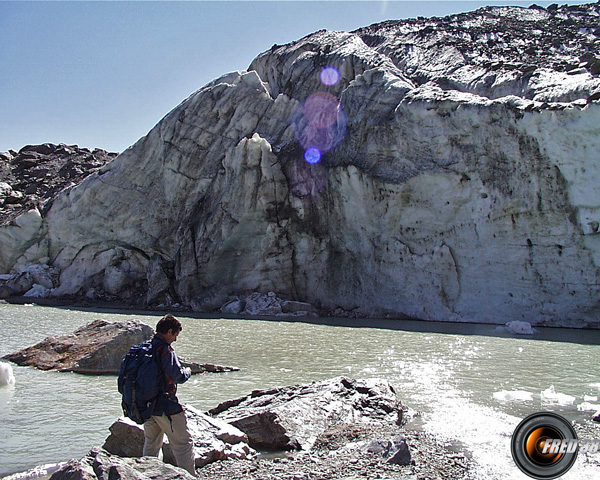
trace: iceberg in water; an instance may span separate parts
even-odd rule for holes
[[[592,403],[584,401],[584,402],[578,405],[577,406],[577,410],[580,411],[592,411],[597,413],[600,412],[600,405],[595,403]]]
[[[553,403],[561,405],[571,405],[575,403],[576,398],[572,396],[562,393],[556,392],[554,385],[551,385],[549,388],[541,392],[541,398],[542,402]]]
[[[15,379],[12,368],[10,364],[4,362],[0,362],[0,386],[10,385],[15,383]]]
[[[511,391],[504,390],[493,393],[493,398],[499,401],[507,402],[514,401],[518,402],[533,401],[533,394],[530,392],[522,390],[515,390]]]
[[[531,335],[537,332],[532,328],[531,323],[524,321],[512,321],[507,323],[506,322],[506,327],[511,333],[527,335]]]

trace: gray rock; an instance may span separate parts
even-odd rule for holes
[[[223,373],[228,372],[239,371],[239,368],[234,366],[226,366],[218,365],[210,363],[202,363],[192,362],[182,358],[180,358],[180,362],[183,367],[190,368],[192,374],[211,373]]]
[[[263,294],[256,292],[242,298],[236,298],[224,304],[220,309],[222,313],[234,315],[242,314],[249,316],[257,316],[261,315],[268,316],[303,316],[314,315],[318,313],[316,308],[312,305],[306,302],[280,299],[274,292]]]
[[[165,463],[154,457],[132,458],[122,458],[111,454],[101,449],[93,449],[86,456],[79,460],[72,460],[53,474],[49,480],[106,480],[110,479],[119,480],[160,480],[164,479],[179,480],[190,480],[194,478],[186,471],[175,466]]]
[[[153,328],[137,320],[110,322],[99,319],[78,329],[71,334],[57,338],[50,337],[35,345],[7,355],[3,357],[20,365],[29,365],[45,370],[71,371],[76,373],[93,375],[118,374],[121,361],[133,345],[149,340],[154,336]],[[238,371],[238,367],[195,362],[180,358],[182,366],[190,368],[192,374],[207,373],[218,373]]]
[[[22,296],[37,297],[50,295],[50,291],[58,284],[58,278],[59,274],[58,270],[47,265],[27,265],[18,268],[16,273],[9,275],[5,275],[0,278],[0,288],[4,293],[0,294],[0,298],[6,298],[12,296]]]
[[[305,302],[285,300],[282,300],[281,303],[282,314],[301,315],[315,315],[319,312],[314,306],[309,303]]]
[[[244,314],[252,316],[263,315],[269,316],[270,315],[278,315],[282,313],[282,306],[275,293],[271,292],[265,295],[257,292],[252,294],[245,299],[245,307],[243,311]]]
[[[405,438],[398,438],[391,440],[376,440],[371,442],[364,447],[364,452],[387,458],[387,462],[390,463],[400,465],[410,465],[412,458],[410,452],[410,450]]]
[[[70,371],[85,374],[95,375],[104,374],[118,374],[121,360],[133,345],[152,338],[154,332],[152,328],[136,320],[109,322],[98,319],[78,329],[72,334],[56,338],[50,337],[33,346],[4,356],[4,358],[20,365],[32,366],[44,370]]]
[[[257,453],[247,445],[247,436],[236,428],[222,421],[208,416],[190,406],[186,406],[185,410],[188,426],[194,442],[195,466],[199,468],[215,461],[231,458],[251,458]],[[121,418],[110,426],[110,433],[103,446],[106,451],[122,457],[141,457],[144,443],[143,427],[125,418]],[[176,465],[175,459],[166,438],[163,448],[163,461]]]
[[[0,201],[3,201],[6,197],[10,195],[12,191],[12,187],[8,183],[4,182],[0,182]]]
[[[402,440],[398,445],[394,447],[398,449],[393,454],[387,461],[389,463],[406,466],[411,464],[412,459],[411,455],[410,450],[405,440]]]
[[[232,315],[236,315],[241,314],[245,307],[245,301],[236,297],[235,299],[229,301],[223,305],[220,309],[221,313]]]
[[[321,434],[337,426],[361,422],[399,422],[402,417],[402,407],[389,383],[377,380],[358,381],[341,377],[314,383],[252,392],[249,396],[224,402],[208,413],[230,423],[248,435],[249,443],[253,448],[275,450],[310,449]]]
[[[101,447],[109,453],[123,457],[143,457],[144,431],[142,426],[125,417],[121,417],[109,427],[110,435],[106,438],[105,442]],[[163,445],[163,458],[165,453],[165,449]]]

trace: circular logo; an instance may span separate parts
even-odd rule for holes
[[[569,422],[561,416],[551,412],[539,412],[531,415],[524,419],[516,428],[511,441],[511,452],[516,465],[526,474],[534,479],[552,480],[564,475],[572,466],[576,459],[578,451],[578,442],[576,433]]]

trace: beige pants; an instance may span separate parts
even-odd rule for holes
[[[171,421],[166,415],[150,417],[144,424],[144,430],[145,440],[143,450],[143,456],[153,456],[157,457],[163,444],[164,434],[168,437],[170,446],[172,450],[178,466],[186,470],[195,477],[195,460],[193,450],[193,442],[190,434],[187,428],[185,413],[182,412],[171,416]]]

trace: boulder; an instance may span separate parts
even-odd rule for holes
[[[410,452],[410,450],[405,438],[400,437],[390,440],[383,441],[377,440],[370,442],[364,449],[366,453],[382,456],[386,458],[388,463],[391,463],[399,465],[410,465],[412,458]]]
[[[210,363],[200,363],[189,361],[180,357],[180,362],[183,367],[190,368],[192,374],[211,373],[221,373],[228,372],[239,371],[239,368],[234,366],[226,366],[218,365]]]
[[[42,370],[53,370],[73,372],[92,375],[107,374],[118,374],[121,360],[133,345],[152,338],[154,332],[151,327],[137,320],[131,320],[116,322],[109,322],[99,319],[77,329],[74,333],[59,337],[49,337],[35,345],[4,356],[4,358],[20,365],[34,366]]]
[[[50,337],[35,345],[2,357],[19,365],[34,366],[43,370],[71,371],[82,374],[97,375],[115,375],[119,373],[121,361],[132,346],[152,338],[155,331],[149,326],[137,320],[132,320],[116,322],[109,322],[98,319],[78,329],[74,333],[56,338]],[[238,371],[238,367],[217,365],[210,363],[199,363],[180,359],[182,366],[190,368],[192,374],[205,373],[216,373]]]
[[[51,476],[49,480],[105,480],[109,479],[120,480],[164,479],[177,480],[194,480],[192,476],[186,471],[175,466],[165,463],[154,457],[132,458],[121,458],[102,449],[94,448],[86,456],[79,460],[71,460]]]
[[[380,380],[371,380],[359,381],[342,377],[309,384],[255,391],[245,397],[224,402],[208,413],[231,424],[247,434],[250,446],[257,449],[276,450],[311,449],[320,434],[337,426],[365,422],[393,422],[400,423],[402,419],[402,406],[397,398],[393,388],[388,382]]]
[[[282,308],[280,303],[274,292],[269,292],[268,294],[254,293],[246,298],[245,307],[243,313],[249,315],[255,316],[256,315],[277,315],[282,313]]]
[[[394,445],[395,449],[395,453],[388,459],[388,463],[405,466],[411,464],[412,458],[408,444],[406,442],[403,438],[400,442]]]
[[[58,270],[47,265],[37,264],[29,264],[18,267],[16,272],[12,274],[7,274],[0,276],[0,297],[19,296],[23,295],[27,297],[44,298],[50,295],[51,289],[55,287],[58,283],[58,278],[59,274]]]
[[[247,444],[247,436],[236,428],[220,420],[209,417],[191,406],[185,406],[185,411],[190,432],[194,442],[195,463],[198,468],[218,460],[224,460],[230,458],[251,458],[255,453]],[[126,418],[121,418],[112,424],[109,429],[111,433],[102,447],[109,453],[123,457],[142,457],[144,438],[143,427]],[[175,460],[167,439],[162,449],[164,462],[175,464]]]
[[[317,309],[309,303],[305,302],[280,299],[273,291],[266,294],[255,292],[242,298],[238,297],[229,301],[221,306],[220,311],[225,314],[237,315],[239,314],[251,316],[265,315],[266,316],[312,316],[318,313]]]

